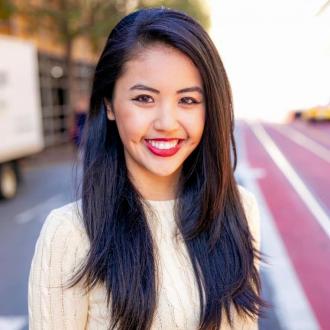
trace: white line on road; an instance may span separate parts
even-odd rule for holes
[[[330,140],[329,139],[329,135],[321,131],[306,125],[302,124],[298,122],[299,123],[293,123],[294,127],[299,128],[300,128],[309,132],[310,136],[312,136],[312,137],[320,142],[324,143],[327,145],[329,145]]]
[[[61,194],[57,194],[27,210],[20,213],[15,217],[15,222],[19,223],[20,224],[24,224],[31,221],[39,216],[43,213],[49,211],[53,208],[59,205],[63,202],[63,195]]]
[[[319,330],[318,322],[301,285],[294,268],[288,255],[280,234],[278,231],[273,218],[260,189],[257,182],[257,177],[252,173],[256,173],[255,168],[251,168],[246,155],[246,146],[242,137],[241,140],[241,154],[244,153],[244,160],[241,164],[238,175],[242,180],[247,189],[251,191],[256,197],[260,211],[261,241],[261,250],[267,256],[266,260],[270,265],[261,264],[261,271],[264,276],[264,280],[271,288],[271,297],[267,297],[268,301],[272,303],[274,312],[282,330],[292,330]]]
[[[269,154],[275,163],[282,172],[287,179],[291,184],[298,194],[310,211],[314,216],[316,220],[329,238],[330,238],[330,221],[329,217],[309,190],[305,184],[295,171],[283,154],[262,126],[261,124],[256,123],[249,125],[258,139],[265,149]]]
[[[3,330],[21,330],[27,323],[27,317],[23,316],[0,316],[0,329]]]
[[[254,194],[257,200],[260,211],[261,229],[261,250],[267,256],[266,260],[270,265],[261,263],[261,271],[264,275],[267,282],[271,287],[271,303],[275,306],[273,310],[282,329],[289,330],[319,330],[318,322],[301,285],[287,252],[270,211],[255,179],[251,175],[242,179],[246,187]]]
[[[283,135],[287,137],[296,143],[308,150],[327,162],[330,163],[330,151],[326,148],[308,137],[303,134],[297,130],[286,126],[287,127],[282,127],[275,125],[271,127],[273,127]]]

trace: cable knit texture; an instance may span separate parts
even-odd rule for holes
[[[42,228],[36,244],[35,251],[30,270],[28,295],[29,311],[29,326],[31,330],[43,329],[70,330],[81,329],[104,330],[108,328],[111,315],[106,303],[106,290],[102,285],[98,285],[87,293],[80,283],[69,290],[63,287],[68,279],[77,269],[88,253],[89,243],[79,212],[80,207],[79,203],[74,202],[52,211],[47,218]],[[157,280],[159,289],[158,302],[152,326],[153,330],[163,329],[170,330],[178,329],[183,330],[191,330],[198,329],[199,305],[198,291],[196,282],[185,244],[181,237],[177,240],[173,237],[176,226],[173,214],[173,207],[174,201],[148,201],[157,216],[147,213],[148,222],[151,229],[156,247],[158,276]],[[260,228],[259,211],[254,195],[242,187],[238,186],[251,231],[256,241],[256,247],[260,248]],[[221,330],[233,329],[242,330],[258,330],[258,321],[239,317],[234,308],[231,308],[234,326],[231,329],[225,317]]]

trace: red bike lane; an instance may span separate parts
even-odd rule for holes
[[[330,212],[330,168],[330,163],[298,144],[282,134],[276,129],[275,129],[269,124],[263,126],[272,139],[284,154],[287,159],[294,168],[298,175],[300,176],[322,206],[324,210]],[[285,130],[285,127],[281,128]]]
[[[329,329],[330,323],[330,310],[329,306],[330,290],[329,280],[330,278],[330,240],[299,196],[264,148],[248,125],[242,125],[243,135],[247,150],[247,159],[250,165],[254,168],[262,168],[265,172],[265,176],[258,179],[258,185],[261,191],[271,213],[296,273],[317,319],[319,324],[322,329]]]
[[[322,145],[323,147],[330,148],[330,123],[317,123],[317,124],[306,122],[300,120],[296,120],[289,124],[288,126],[293,128],[297,130],[313,140],[314,141]]]

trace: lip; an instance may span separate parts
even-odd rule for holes
[[[144,140],[144,142],[147,148],[154,154],[161,157],[168,157],[172,156],[178,152],[181,147],[183,140],[184,139],[172,138],[157,138],[153,139],[150,139]],[[175,140],[179,140],[178,144],[174,147],[169,149],[159,149],[153,146],[148,142],[149,140],[158,141],[162,141],[166,142]]]

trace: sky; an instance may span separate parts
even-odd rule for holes
[[[297,0],[210,0],[212,16],[212,26],[210,32],[222,58],[232,86],[236,118],[257,119],[272,122],[285,122],[290,111],[297,109],[304,109],[318,105],[324,105],[330,103],[330,5],[322,14],[316,15],[326,1],[314,0],[305,1]]]

